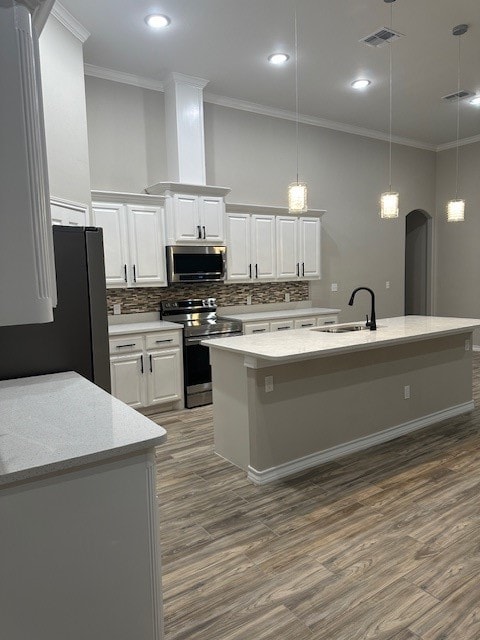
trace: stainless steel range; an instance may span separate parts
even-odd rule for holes
[[[161,302],[161,313],[162,319],[183,324],[184,368],[185,398],[187,409],[212,403],[212,384],[211,369],[209,361],[209,351],[207,347],[200,345],[201,341],[207,338],[231,337],[242,333],[241,323],[236,321],[227,321],[218,319],[216,313],[217,306],[215,298],[182,300],[174,302]]]

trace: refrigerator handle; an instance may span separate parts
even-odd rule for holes
[[[141,372],[143,375],[144,371],[144,366],[143,353],[140,358],[141,360]]]

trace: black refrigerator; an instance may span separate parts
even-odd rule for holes
[[[68,371],[75,371],[107,391],[111,392],[105,273],[102,229],[97,228],[83,228],[54,226],[53,232],[58,303],[54,313],[53,323],[0,327],[0,380]]]

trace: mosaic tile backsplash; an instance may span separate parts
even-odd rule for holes
[[[113,305],[121,303],[121,314],[154,312],[159,310],[160,301],[173,301],[179,299],[216,297],[218,306],[230,306],[246,304],[247,295],[252,295],[252,304],[279,303],[284,301],[285,293],[289,293],[291,302],[309,301],[309,282],[278,282],[268,283],[223,284],[211,283],[184,285],[176,285],[168,287],[152,288],[108,289],[107,294],[108,313],[113,315]]]

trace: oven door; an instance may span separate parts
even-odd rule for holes
[[[186,337],[184,341],[184,369],[185,391],[186,404],[187,408],[191,408],[212,403],[212,378],[208,347],[202,345],[201,342],[208,338],[231,337],[237,335],[241,335],[241,332],[232,332],[230,333],[212,334],[205,336]]]

